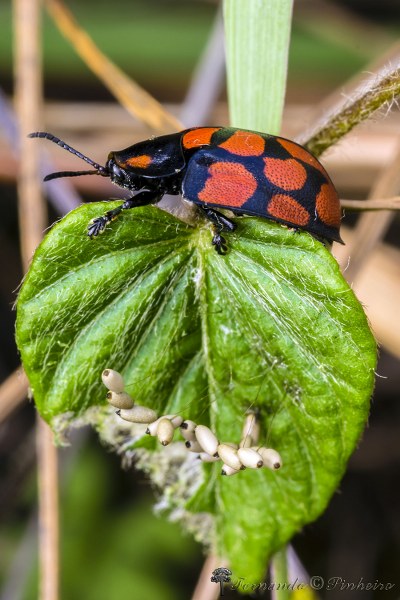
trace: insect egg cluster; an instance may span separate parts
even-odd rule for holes
[[[106,397],[108,402],[117,409],[116,414],[123,419],[132,423],[147,424],[146,434],[156,436],[162,445],[166,446],[172,442],[176,428],[178,429],[185,442],[188,451],[198,454],[198,458],[204,462],[212,462],[223,461],[221,474],[228,476],[233,475],[246,468],[255,469],[265,467],[275,471],[282,467],[282,460],[277,450],[260,446],[258,442],[260,432],[258,419],[254,412],[250,412],[246,415],[240,443],[221,442],[210,428],[190,420],[185,420],[180,415],[170,414],[159,416],[153,409],[135,404],[133,399],[124,389],[124,382],[120,373],[111,369],[105,369],[102,374],[102,381],[109,390]]]

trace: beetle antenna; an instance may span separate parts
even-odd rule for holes
[[[59,177],[79,175],[94,173],[104,176],[110,176],[107,168],[95,162],[88,157],[84,155],[80,152],[70,146],[62,140],[48,132],[34,132],[27,135],[31,138],[42,138],[47,139],[58,145],[86,162],[95,168],[97,170],[94,172],[90,171],[72,172],[62,172],[62,174],[57,173],[56,175]],[[52,176],[47,176],[44,181],[48,180],[47,177],[56,178]]]
[[[95,170],[85,170],[83,171],[66,171],[56,172],[46,175],[43,180],[44,182],[59,178],[66,177],[71,177],[83,175],[99,175],[99,172]]]

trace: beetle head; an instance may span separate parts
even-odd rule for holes
[[[128,171],[118,164],[116,160],[114,152],[111,152],[108,157],[105,168],[107,171],[108,175],[113,183],[121,187],[126,188],[133,190],[137,190],[143,187],[142,181],[142,177],[133,173],[130,171]]]

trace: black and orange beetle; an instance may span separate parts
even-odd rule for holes
[[[235,223],[214,208],[228,209],[239,215],[254,215],[277,221],[293,228],[307,231],[319,239],[343,243],[340,236],[341,208],[337,193],[326,171],[316,158],[300,145],[281,137],[234,128],[218,127],[198,127],[167,135],[152,138],[135,144],[123,150],[110,153],[105,166],[101,166],[48,132],[31,133],[30,137],[46,138],[79,157],[91,165],[95,170],[73,172],[67,171],[53,173],[45,177],[45,181],[61,177],[94,174],[109,177],[112,182],[131,191],[139,191],[136,195],[126,200],[118,207],[93,220],[88,227],[89,238],[96,237],[123,210],[159,202],[164,194],[182,194],[183,198],[198,205],[215,227],[212,243],[221,255],[226,249],[226,242],[220,233],[235,230]]]

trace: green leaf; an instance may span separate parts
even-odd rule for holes
[[[84,205],[55,225],[38,249],[18,298],[17,341],[39,412],[49,421],[69,411],[80,414],[92,405],[105,404],[105,391],[99,377],[106,366],[121,371],[136,402],[153,407],[162,414],[177,412],[200,423],[210,424],[221,440],[239,442],[245,410],[257,406],[261,413],[262,443],[280,451],[284,464],[280,472],[246,470],[233,477],[220,477],[218,464],[205,466],[206,482],[191,503],[192,510],[206,506],[215,513],[218,555],[228,557],[235,576],[258,582],[266,567],[268,557],[306,523],[316,518],[324,509],[341,478],[367,419],[376,358],[376,346],[362,309],[328,250],[307,233],[296,234],[277,224],[256,218],[237,218],[237,232],[228,236],[229,254],[220,257],[212,247],[210,225],[191,227],[152,206],[126,212],[102,237],[90,241],[85,234],[88,221],[104,211],[104,203]]]
[[[224,0],[224,15],[226,46],[227,78],[230,115],[230,122],[232,126],[267,132],[275,135],[280,133],[285,91],[293,0]]]

